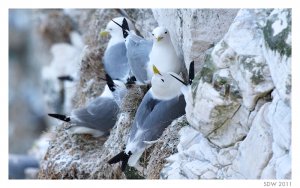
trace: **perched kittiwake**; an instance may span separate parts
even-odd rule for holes
[[[111,76],[113,80],[119,80],[125,83],[126,83],[128,78],[130,78],[130,69],[127,58],[124,37],[126,37],[127,33],[123,32],[122,28],[121,28],[112,21],[114,21],[121,25],[128,30],[133,30],[134,26],[131,21],[123,17],[117,17],[108,23],[105,30],[100,32],[100,35],[103,36],[110,34],[111,36],[104,54],[103,59],[103,63],[105,71],[106,72]]]
[[[69,133],[74,134],[90,134],[94,137],[104,136],[108,135],[111,128],[115,125],[120,107],[120,104],[127,91],[125,84],[123,82],[116,80],[113,81],[107,74],[106,76],[107,84],[102,94],[93,100],[85,107],[73,110],[70,116],[63,115],[59,114],[48,114],[49,116],[71,123],[71,127],[67,129]]]
[[[185,107],[186,103],[180,89],[185,84],[182,79],[178,74],[169,72],[170,73],[160,73],[157,68],[153,66],[154,75],[151,80],[152,86],[146,94],[143,99],[137,110],[132,128],[131,127],[129,138],[126,145],[126,148],[121,152],[108,161],[109,164],[113,164],[122,161],[121,169],[124,171],[128,162],[128,166],[138,166],[138,161],[144,150],[148,147],[160,137],[167,126],[170,125],[173,120],[185,114]]]

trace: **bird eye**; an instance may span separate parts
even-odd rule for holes
[[[169,32],[165,31],[165,35],[166,34]]]
[[[164,82],[164,79],[161,79],[162,82]]]

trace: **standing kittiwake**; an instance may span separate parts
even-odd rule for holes
[[[108,23],[105,30],[100,32],[100,35],[103,36],[110,34],[111,37],[109,41],[103,57],[103,63],[105,71],[106,72],[111,76],[113,80],[119,80],[125,83],[126,83],[128,78],[130,78],[130,69],[127,58],[124,37],[126,37],[127,33],[125,32],[118,26],[112,21],[114,21],[121,25],[128,30],[133,30],[134,26],[131,21],[123,17],[117,17]]]
[[[182,79],[178,74],[169,72],[170,73],[160,73],[157,68],[153,66],[154,75],[151,80],[152,86],[146,94],[143,99],[137,110],[127,143],[125,149],[121,152],[108,161],[109,164],[113,164],[122,161],[121,169],[124,171],[128,162],[128,166],[138,166],[138,161],[140,157],[146,148],[150,147],[151,143],[156,140],[160,137],[167,126],[170,125],[173,120],[185,114],[185,102],[184,97],[181,93],[181,87],[185,84]]]
[[[115,125],[120,107],[120,104],[127,91],[125,84],[123,82],[116,80],[113,81],[107,74],[106,76],[107,84],[102,94],[93,100],[85,107],[73,110],[70,116],[67,116],[59,114],[48,114],[49,116],[71,123],[71,127],[67,130],[72,134],[90,134],[94,137],[104,136],[108,134],[111,128]]]

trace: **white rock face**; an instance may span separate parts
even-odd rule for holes
[[[270,76],[270,72],[265,59],[263,56],[262,46],[264,42],[263,37],[263,31],[259,28],[259,24],[254,11],[244,10],[240,10],[228,32],[224,37],[222,41],[217,45],[212,53],[212,57],[215,63],[218,68],[229,68],[231,75],[238,84],[238,86],[243,97],[243,105],[252,110],[258,98],[273,89],[274,85]],[[252,21],[256,19],[256,23]]]
[[[245,107],[241,106],[240,106],[233,117],[225,122],[222,127],[219,128],[210,134],[208,137],[212,143],[222,148],[225,148],[234,145],[235,143],[244,139],[250,129],[249,124],[247,121],[248,120],[249,112]]]
[[[213,165],[218,165],[217,155],[217,151],[208,141],[202,134],[190,127],[185,127],[181,129],[180,134],[181,138],[180,142],[177,147],[178,149],[178,154],[175,154],[168,158],[167,157],[168,164],[161,172],[161,178],[166,179],[213,179],[217,177],[218,168]]]
[[[212,50],[208,52],[203,66],[197,74],[189,91],[185,96],[187,101],[186,112],[187,119],[191,126],[181,129],[180,136],[180,142],[177,147],[178,153],[171,156],[167,159],[167,163],[161,173],[161,179],[207,179],[211,178],[226,179],[291,179],[291,115],[290,100],[291,84],[290,53],[291,47],[290,38],[291,30],[290,13],[289,9],[279,10],[252,10],[242,9],[238,13],[230,27],[228,32]]]
[[[228,119],[232,117],[239,107],[238,103],[224,99],[216,89],[214,89],[212,85],[201,80],[200,81],[196,92],[200,94],[195,96],[194,102],[196,101],[193,107],[189,107],[194,104],[186,104],[190,106],[186,108],[186,110],[191,109],[191,113],[187,113],[187,117],[192,126],[198,130],[205,135],[209,134],[217,128],[221,127],[226,121]],[[201,114],[201,116],[198,115]]]
[[[266,122],[265,117],[266,110],[270,103],[266,103],[263,107],[261,107],[254,120],[251,128],[246,138],[240,145],[237,156],[232,165],[227,172],[227,178],[238,179],[255,179],[260,178],[260,175],[265,166],[266,166],[272,155],[272,141],[271,130],[270,125]]]
[[[291,108],[283,101],[285,100],[280,99],[279,93],[276,89],[273,93],[273,100],[268,110],[268,114],[266,115],[267,121],[271,126],[272,130],[273,141],[272,145],[273,155],[271,159],[263,172],[262,177],[263,178],[287,179],[291,177],[291,122]]]

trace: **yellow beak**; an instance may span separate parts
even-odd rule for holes
[[[98,34],[102,37],[105,37],[109,35],[109,32],[105,30],[103,30]]]
[[[157,42],[161,41],[163,38],[164,37],[160,36],[157,38]]]
[[[154,74],[158,74],[161,75],[161,74],[155,65],[153,65],[153,70]]]

